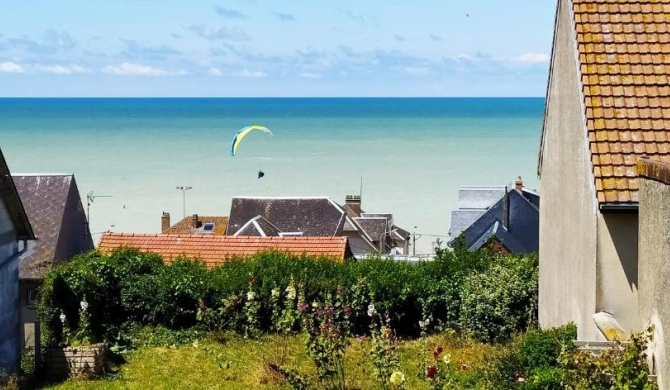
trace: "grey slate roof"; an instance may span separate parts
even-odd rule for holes
[[[90,250],[94,248],[76,183],[73,175],[45,175],[17,175],[13,176],[19,194],[34,228],[36,240],[29,242],[25,252],[21,254],[19,266],[20,279],[42,279],[51,265],[67,260],[77,254]]]
[[[508,193],[509,210],[508,225],[504,227],[504,196],[493,205],[479,218],[467,228],[463,232],[466,242],[466,246],[470,249],[480,248],[490,237],[495,235],[499,241],[514,253],[526,253],[537,252],[539,248],[539,198],[536,194],[525,191],[520,192],[512,188]]]
[[[366,232],[373,242],[377,242],[381,240],[383,235],[390,233],[390,230],[388,224],[388,219],[384,217],[358,217],[352,219]]]
[[[233,235],[237,236],[281,236],[281,231],[275,226],[266,219],[260,215],[255,217],[250,220],[241,228]]]
[[[12,177],[2,151],[0,149],[0,196],[7,209],[16,233],[16,239],[21,240],[31,240],[35,238],[34,232],[19,194],[14,181]]]
[[[343,230],[346,214],[340,206],[330,199],[326,197],[292,198],[237,197],[233,197],[229,219],[227,235],[235,235],[248,221],[260,215],[282,232],[289,233],[301,232],[305,236],[318,236],[325,237],[340,236]]]
[[[488,208],[500,199],[505,190],[505,186],[459,186],[459,194],[458,207],[462,209],[484,209]]]

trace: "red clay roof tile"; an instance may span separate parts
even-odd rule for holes
[[[168,263],[181,256],[200,259],[210,267],[219,265],[231,258],[248,256],[264,250],[271,250],[284,251],[296,255],[305,255],[334,258],[342,261],[348,254],[347,237],[265,237],[233,236],[218,236],[207,234],[151,234],[111,233],[103,233],[98,249],[105,253],[121,247],[137,248],[141,251],[158,253]]]

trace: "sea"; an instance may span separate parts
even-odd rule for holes
[[[393,213],[395,224],[417,235],[417,253],[429,253],[436,244],[447,240],[451,211],[458,207],[458,187],[464,185],[509,185],[519,175],[527,187],[537,188],[537,162],[544,106],[544,98],[31,98],[27,99],[1,98],[0,103],[0,146],[12,173],[74,173],[96,245],[103,231],[159,233],[162,212],[170,212],[172,224],[186,215],[229,215],[232,196],[326,196],[343,205],[346,195],[361,195],[364,211]],[[256,130],[242,140],[234,157],[230,155],[231,139],[240,128],[254,124],[269,127],[272,136]]]

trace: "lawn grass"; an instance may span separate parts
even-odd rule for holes
[[[199,341],[175,347],[143,347],[123,355],[125,362],[118,365],[118,372],[114,377],[104,376],[98,379],[72,379],[45,387],[51,389],[250,389],[291,389],[280,374],[269,368],[268,363],[274,363],[297,371],[300,375],[314,378],[315,372],[314,365],[306,355],[303,338],[299,336],[285,338],[268,334],[257,340],[248,340],[229,334],[210,334]],[[426,364],[432,357],[431,351],[438,346],[442,346],[445,353],[450,353],[452,366],[459,370],[464,362],[469,368],[463,375],[479,375],[485,365],[499,354],[500,347],[465,340],[444,334],[399,343],[401,371],[406,375],[406,389],[427,389],[428,385],[420,376]],[[380,388],[373,378],[368,342],[353,339],[346,353],[346,376],[349,389],[371,389]]]

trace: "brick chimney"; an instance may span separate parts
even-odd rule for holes
[[[170,228],[170,216],[169,212],[164,212],[162,213],[161,222],[161,232],[164,232]]]
[[[200,222],[197,214],[193,214],[192,219],[192,228],[195,229],[199,228],[200,226]]]
[[[345,200],[345,207],[352,211],[356,216],[360,216],[361,214],[361,196],[359,195],[346,195]]]
[[[520,176],[517,176],[516,180],[515,181],[515,189],[520,192],[524,191],[523,190],[523,182]]]

